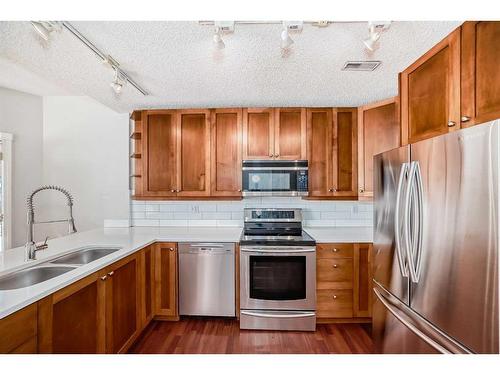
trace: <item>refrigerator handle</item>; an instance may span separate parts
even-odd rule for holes
[[[419,224],[420,212],[415,209],[414,205],[418,200],[418,193],[415,184],[418,165],[418,162],[412,161],[410,164],[410,168],[408,176],[408,183],[406,188],[404,210],[403,235],[405,243],[405,249],[411,281],[414,283],[418,283],[419,279],[419,275],[417,275],[416,260],[418,252],[418,244],[415,237],[421,230]],[[414,221],[410,220],[410,215],[414,214]],[[413,230],[411,230],[411,225],[413,225]]]
[[[403,190],[403,182],[407,175],[408,167],[408,163],[402,163],[398,182],[396,198],[395,214],[394,221],[394,228],[396,247],[396,251],[400,270],[402,277],[408,277],[408,271],[407,264],[404,258],[402,250],[401,238],[400,217],[401,194]]]
[[[423,198],[424,200],[423,184],[421,170],[419,162],[415,160],[416,172],[415,185],[417,193],[417,209],[418,221],[417,244],[417,250],[415,256],[415,282],[419,282],[420,277],[421,273],[421,264],[423,248],[424,220],[424,205]]]

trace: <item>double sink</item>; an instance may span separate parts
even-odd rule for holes
[[[0,277],[0,290],[13,290],[32,286],[59,276],[78,267],[92,262],[117,251],[121,249],[120,247],[87,247],[71,253],[30,268],[17,271],[7,275]]]

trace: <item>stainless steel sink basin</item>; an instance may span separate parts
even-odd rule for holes
[[[9,275],[0,278],[0,290],[7,290],[18,289],[34,285],[61,275],[74,269],[76,267],[62,266],[42,266],[19,271]]]
[[[61,257],[55,260],[49,263],[56,264],[79,265],[86,264],[101,258],[117,251],[121,248],[110,248],[97,248],[83,249],[74,253],[69,254]]]

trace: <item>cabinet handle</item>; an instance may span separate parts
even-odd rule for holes
[[[333,192],[333,189],[331,188],[327,191],[332,192]]]
[[[100,281],[105,281],[107,278],[107,276],[105,275],[100,278],[102,280]]]
[[[171,247],[167,249],[170,251],[174,251],[176,249],[172,247]]]
[[[172,189],[171,192],[174,193],[177,191],[174,189]]]
[[[447,122],[448,127],[452,127],[456,125],[456,122],[452,121],[448,121],[448,124]]]
[[[270,154],[269,157],[272,158],[274,157],[274,154]]]
[[[337,299],[337,296],[335,295],[333,295],[333,299]]]
[[[114,271],[112,271],[108,273],[108,276],[111,277],[114,275]]]
[[[338,266],[339,265],[335,264],[334,263],[333,268],[338,268]]]
[[[471,117],[467,116],[461,116],[461,122],[467,122],[471,120]]]
[[[177,189],[176,191],[177,193],[181,191],[182,190]]]
[[[362,189],[361,187],[359,190],[360,193],[363,193],[364,191],[363,187]]]
[[[278,154],[276,154],[275,157],[277,158],[281,155]]]
[[[238,189],[238,192],[241,192],[242,190],[243,189]]]
[[[333,248],[333,252],[336,252],[334,253],[338,252],[338,249],[337,248]]]

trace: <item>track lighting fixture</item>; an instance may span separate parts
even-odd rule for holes
[[[31,24],[34,29],[39,37],[41,37],[44,41],[48,42],[50,40],[50,36],[52,32],[56,31],[60,32],[62,28],[61,26],[58,22],[52,21],[30,21]]]
[[[216,27],[215,30],[215,32],[213,36],[213,43],[215,48],[220,50],[225,48],[225,44],[222,38],[222,31],[220,27]]]
[[[291,47],[291,46],[294,42],[292,38],[290,37],[289,32],[287,27],[285,26],[281,33],[281,48],[283,49],[287,49]]]
[[[113,80],[110,85],[110,86],[116,95],[120,95],[122,91],[123,87],[126,83],[127,81],[122,75],[118,67],[113,67],[115,72],[115,75]]]
[[[369,51],[374,52],[378,47],[377,43],[383,31],[386,31],[390,26],[390,22],[375,22],[369,21],[368,26],[369,34],[367,38],[363,39],[363,42],[365,46]]]

